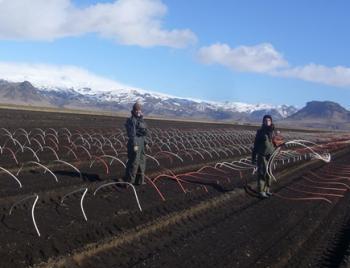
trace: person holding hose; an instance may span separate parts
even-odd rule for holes
[[[127,147],[127,154],[128,160],[126,165],[126,169],[125,180],[135,185],[147,184],[144,181],[146,165],[145,148],[148,149],[147,135],[148,133],[146,122],[144,121],[140,103],[136,102],[133,106],[131,113],[131,117],[127,119],[125,126],[126,128],[128,138]]]
[[[270,158],[276,147],[274,140],[276,136],[274,132],[275,128],[270,115],[264,115],[262,125],[260,129],[258,129],[255,137],[254,146],[252,152],[252,164],[257,165],[257,190],[261,198],[267,198],[273,194],[270,192],[271,182],[272,179],[267,172],[267,165]]]

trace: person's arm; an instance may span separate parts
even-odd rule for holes
[[[150,145],[150,137],[148,128],[146,123],[144,122],[145,129],[144,144],[147,150],[151,149],[150,148],[149,143]]]
[[[256,157],[258,145],[259,137],[259,129],[256,134],[253,147],[252,152],[252,160],[251,158],[252,164],[256,164]]]
[[[139,144],[136,141],[136,136],[137,138],[136,131],[136,122],[133,118],[129,118],[126,124],[127,133],[131,146],[133,146],[134,153],[135,152],[137,152],[139,148]]]
[[[130,118],[129,118],[126,123],[125,125],[126,127],[127,135],[132,144],[134,144],[134,140],[136,136],[136,125],[134,121]]]

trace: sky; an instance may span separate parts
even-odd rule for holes
[[[350,1],[344,0],[289,0],[128,0],[0,0],[0,79],[17,80],[23,77],[30,79],[33,72],[47,80],[62,79],[79,85],[88,81],[95,85],[102,84],[138,88],[178,96],[213,101],[224,101],[294,105],[301,108],[309,101],[316,100],[335,101],[350,109],[350,15]]]

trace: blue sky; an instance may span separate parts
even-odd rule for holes
[[[347,13],[350,9],[350,1],[341,1],[311,0],[307,1],[253,0],[238,1],[230,0],[121,0],[117,1],[59,0],[3,0],[0,4],[0,12],[11,13],[11,3],[21,3],[23,12],[34,14],[23,21],[9,17],[0,19],[0,63],[46,64],[52,66],[74,66],[88,71],[96,75],[138,88],[170,94],[175,96],[217,101],[235,101],[252,103],[289,104],[301,107],[309,100],[333,100],[350,109],[350,54],[347,50],[350,46],[350,18]],[[118,2],[125,2],[126,13],[134,15],[134,5],[139,12],[135,15],[137,28],[133,33],[134,27],[127,31],[118,30],[131,26],[123,21],[112,21],[120,12]],[[35,23],[27,29],[22,25],[29,24],[35,17],[40,23]],[[57,25],[42,27],[46,22],[50,23],[57,20]],[[41,19],[39,10],[51,15]],[[148,32],[152,27],[161,34],[152,36],[153,31]],[[98,13],[98,19],[89,19],[88,16],[94,17]],[[110,25],[106,25],[105,18],[109,19]],[[139,9],[139,2],[145,4]],[[83,17],[78,14],[84,10]]]

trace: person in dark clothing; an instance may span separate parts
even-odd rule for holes
[[[128,139],[127,146],[127,153],[128,159],[127,163],[126,168],[125,180],[135,185],[145,184],[144,176],[145,176],[146,161],[145,152],[145,148],[148,148],[147,136],[148,132],[146,123],[143,118],[143,115],[141,111],[141,106],[137,101],[133,106],[131,113],[131,117],[127,119],[125,125],[127,132]]]
[[[271,181],[271,177],[267,173],[267,164],[271,156],[275,149],[274,139],[275,135],[275,128],[270,115],[265,115],[263,118],[263,122],[261,128],[257,130],[257,131],[252,152],[252,163],[257,166],[257,189],[261,198],[266,198],[272,195],[270,191]]]

